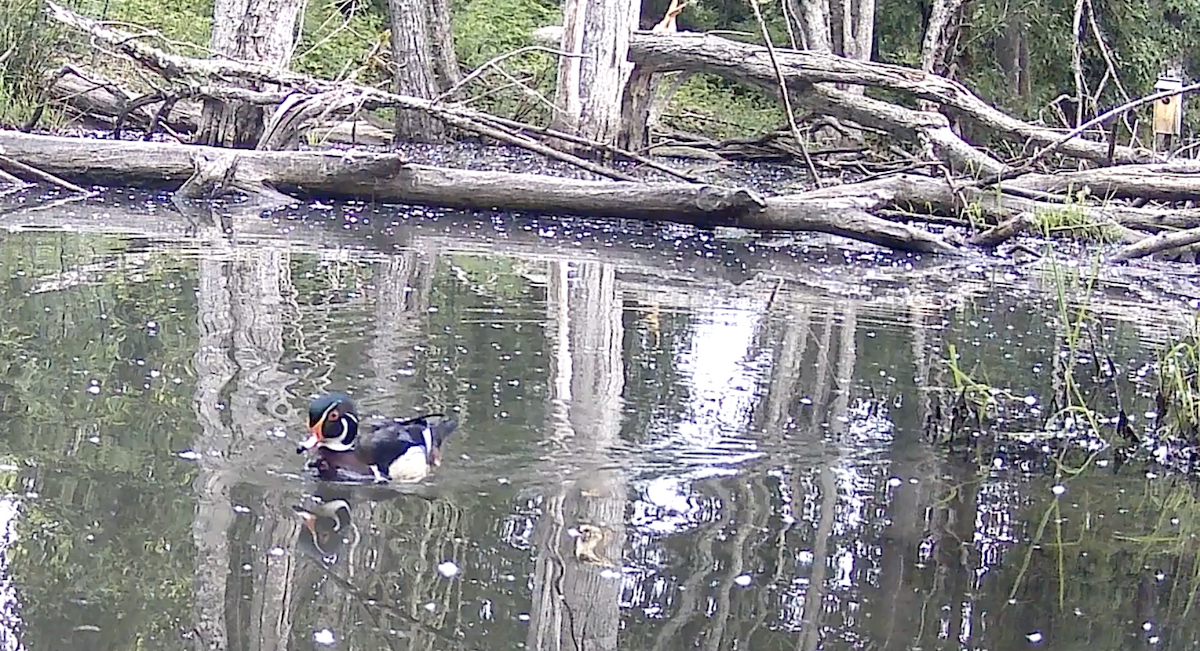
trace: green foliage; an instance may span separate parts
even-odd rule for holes
[[[465,74],[497,56],[533,44],[532,34],[535,29],[560,22],[560,10],[545,0],[471,0],[453,7],[452,27],[457,55]],[[502,86],[509,86],[511,82],[502,75],[493,71],[487,73],[456,98],[461,100],[471,96],[484,96],[472,105],[482,110],[523,119],[546,122],[549,117],[549,108],[516,87],[494,90]],[[544,96],[553,98],[557,59],[546,52],[530,52],[507,59],[500,64],[507,73]]]
[[[333,0],[326,0],[307,5],[303,20],[303,29],[292,65],[298,70],[321,78],[341,80],[352,77],[358,83],[372,84],[390,79],[379,53],[388,49],[389,33],[386,21],[381,13],[364,9],[355,12],[347,19],[338,9]]]
[[[1158,366],[1158,396],[1159,421],[1162,433],[1171,438],[1177,438],[1190,446],[1200,442],[1200,321],[1194,321],[1190,331],[1161,355]]]
[[[54,26],[50,25],[40,11],[42,0],[0,0],[0,125],[20,125],[28,121],[38,103],[41,76],[56,46],[59,32]]]
[[[1034,217],[1034,225],[1045,237],[1058,237],[1065,236],[1102,243],[1119,241],[1120,235],[1115,226],[1096,222],[1092,217],[1077,204],[1066,204],[1058,208],[1036,210]]]
[[[532,33],[537,28],[559,23],[561,19],[559,9],[551,3],[543,0],[471,0],[455,6],[452,22],[456,51],[462,65],[467,68],[474,68],[495,57],[527,45],[533,44]]]
[[[949,57],[953,75],[989,101],[1018,115],[1061,127],[1064,117],[1073,124],[1075,83],[1072,65],[1074,1],[1056,0],[1040,3],[1012,3],[1002,0],[965,3],[961,37]],[[1179,60],[1193,78],[1200,69],[1200,3],[1196,0],[1118,0],[1106,3],[1090,3],[1096,12],[1095,22],[1112,57],[1120,84],[1134,97],[1151,92],[1158,75],[1169,61]],[[904,65],[917,65],[929,4],[928,0],[879,0],[876,16],[876,59]],[[1086,14],[1081,31],[1083,69],[1088,96],[1099,93],[1098,105],[1101,110],[1126,100],[1113,79]],[[1013,58],[1013,36],[1020,35],[1027,49],[1026,84],[1013,84],[1005,69]],[[1085,117],[1095,113],[1090,105],[1085,107]]]
[[[697,74],[683,84],[673,98],[663,118],[670,125],[684,130],[706,134],[715,138],[724,138],[761,133],[783,127],[786,123],[786,117],[780,103],[760,89],[743,86],[713,75]]]
[[[154,45],[190,56],[207,56],[212,24],[213,0],[172,0],[169,4],[155,0],[118,0],[101,5],[87,14],[139,26],[149,27],[160,33],[162,39]]]

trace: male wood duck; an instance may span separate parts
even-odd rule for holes
[[[308,464],[316,468],[321,479],[339,481],[386,481],[416,482],[425,478],[431,470],[441,464],[441,447],[457,426],[457,421],[440,414],[428,414],[408,419],[393,419],[373,426],[370,432],[359,433],[360,426],[354,402],[345,393],[329,393],[310,402],[308,422],[311,435],[297,447],[297,454],[316,448],[316,458]]]

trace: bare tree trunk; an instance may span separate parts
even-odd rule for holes
[[[304,0],[215,0],[213,12],[213,27],[210,44],[213,55],[245,62],[256,62],[280,69],[286,69],[293,53],[293,38],[296,22]],[[261,135],[263,126],[263,110],[259,107],[245,103],[205,100],[197,142],[202,144],[231,147],[253,148]],[[260,86],[253,90],[267,90]]]
[[[556,93],[556,104],[560,110],[554,117],[553,128],[574,133],[601,142],[615,144],[619,133],[623,93],[634,66],[628,59],[629,38],[637,24],[640,5],[637,0],[566,0],[563,4],[563,31],[560,49],[578,55],[560,57]]]
[[[1027,66],[1028,58],[1024,30],[1020,16],[1010,14],[1006,21],[1002,35],[997,41],[996,54],[997,60],[1007,79],[1009,89],[1021,93],[1028,84],[1026,78],[1028,74]]]
[[[400,94],[426,99],[434,99],[460,77],[450,36],[449,13],[446,0],[389,0],[392,58],[394,69],[395,91]],[[395,142],[440,142],[445,140],[446,132],[443,123],[424,112],[396,109]]]
[[[805,41],[809,50],[820,52],[833,52],[833,46],[829,0],[802,0],[798,14],[800,18]]]
[[[429,0],[427,7],[427,18],[430,31],[430,45],[432,54],[435,76],[441,89],[447,89],[460,81],[462,76],[454,46],[451,25],[451,14],[448,0]]]
[[[944,64],[943,60],[949,44],[953,39],[952,31],[948,29],[951,19],[959,10],[963,4],[963,0],[933,0],[929,23],[924,34],[921,51],[921,69],[927,72],[939,74],[943,73]]]

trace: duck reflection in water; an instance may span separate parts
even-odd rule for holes
[[[330,565],[336,563],[339,551],[343,544],[356,542],[360,536],[353,523],[350,501],[340,496],[331,496],[311,495],[303,504],[292,505],[292,510],[300,519],[306,532],[301,533],[299,543],[301,550],[314,555],[324,563]]]

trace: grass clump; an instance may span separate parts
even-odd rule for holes
[[[1156,409],[1160,434],[1193,446],[1200,444],[1200,321],[1195,321],[1184,336],[1161,355],[1158,366],[1158,385],[1156,395]]]
[[[28,122],[40,100],[40,81],[55,52],[60,34],[56,26],[50,24],[41,12],[41,0],[0,0],[0,126],[20,126]]]

